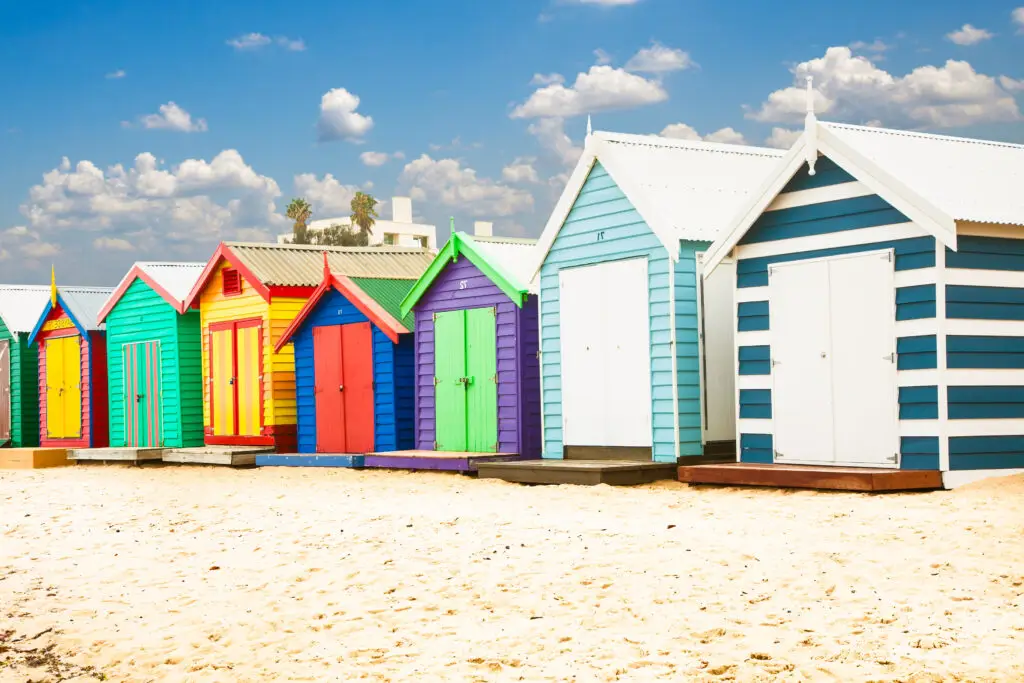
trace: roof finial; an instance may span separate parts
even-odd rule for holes
[[[589,114],[587,118],[586,137],[589,138],[592,134],[593,133],[592,126],[591,117]]]
[[[55,277],[55,268],[53,264],[51,264],[51,290],[50,294],[51,306],[55,308],[57,305],[58,292]]]
[[[806,159],[808,167],[808,174],[812,176],[816,174],[815,167],[818,154],[817,145],[817,120],[815,115],[814,106],[813,76],[809,75],[806,78],[806,83],[807,113],[805,119],[805,129],[804,136]]]

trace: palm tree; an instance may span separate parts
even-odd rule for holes
[[[351,220],[352,224],[358,226],[361,232],[368,237],[378,215],[376,208],[378,201],[370,195],[359,191],[357,191],[350,204],[351,210]]]
[[[293,198],[289,204],[286,211],[286,216],[294,221],[292,244],[309,244],[309,240],[307,234],[307,225],[309,220],[312,215],[312,207],[306,199],[301,198]]]

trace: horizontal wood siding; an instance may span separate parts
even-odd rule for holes
[[[896,288],[896,321],[933,318],[936,316],[936,286],[932,284]]]
[[[559,280],[559,271],[564,268],[601,263],[638,256],[648,260],[652,415],[652,454],[655,461],[674,462],[676,458],[675,434],[678,417],[675,413],[673,397],[678,376],[673,378],[669,279],[670,255],[612,178],[600,164],[595,164],[541,267],[541,375],[544,421],[543,456],[549,458],[563,458]]]
[[[740,302],[737,306],[737,331],[757,331],[768,330],[770,326],[769,301],[757,301],[755,302]]]
[[[264,361],[265,409],[265,424],[269,426],[297,425],[294,348],[291,344],[285,345],[279,353],[275,351],[276,344],[306,303],[307,299],[297,298],[274,297],[269,307],[269,325],[265,326],[263,351]],[[270,372],[269,383],[266,376],[268,368]]]
[[[182,447],[196,447],[204,444],[203,404],[203,386],[202,337],[200,322],[200,311],[190,310],[176,316],[176,334],[178,350],[178,374],[174,381],[178,384],[180,399],[179,411],[182,434]]]
[[[395,406],[397,425],[397,450],[411,450],[415,448],[416,425],[415,416],[415,334],[406,334],[400,336],[398,345],[394,346],[395,368]]]
[[[750,463],[769,464],[774,462],[773,434],[740,434],[739,454],[741,462]]]
[[[947,317],[953,319],[1001,320],[1024,321],[1024,288],[977,286],[946,285],[946,307]]]
[[[865,228],[909,222],[908,218],[877,195],[868,195],[764,212],[742,239],[739,244],[748,244],[854,230]]]
[[[519,364],[521,338],[519,308],[491,280],[466,258],[458,258],[444,268],[415,306],[416,449],[433,450],[436,437],[436,408],[434,390],[434,313],[497,306],[496,324],[498,387],[498,451],[519,453],[522,447],[522,433]]]
[[[966,368],[979,369],[1024,369],[1024,337],[1016,336],[997,336],[949,335],[947,339],[947,367],[962,369]]]
[[[897,337],[897,370],[933,369],[937,367],[937,340],[935,335],[920,335],[920,336]]]
[[[939,418],[938,401],[938,386],[916,386],[900,387],[898,391],[899,411],[899,419],[904,420],[914,420],[935,419]]]
[[[39,446],[38,368],[38,355],[35,347],[27,344],[27,333],[12,334],[0,319],[0,340],[9,340],[10,368],[11,435],[10,446],[15,448]]]
[[[901,437],[900,451],[901,449],[900,468],[908,470],[936,470],[940,468],[939,437],[927,437]]]
[[[542,450],[541,415],[542,408],[540,384],[539,331],[538,309],[539,303],[537,295],[529,295],[519,312],[521,337],[520,352],[520,395],[522,399],[521,414],[522,448],[520,454],[525,457],[540,458]]]
[[[770,419],[772,416],[772,398],[770,389],[741,389],[739,392],[739,417],[746,419]]]
[[[754,346],[740,346],[738,349],[738,374],[743,375],[771,375],[771,357],[770,346],[766,345],[756,345]]]
[[[947,395],[948,403],[948,417],[952,420],[1024,418],[1024,386],[949,386]]]
[[[946,250],[946,268],[1003,271],[1024,271],[1024,240],[1019,239],[997,238],[966,235],[959,235],[957,242],[957,251]]]
[[[787,194],[793,192],[832,186],[849,182],[855,182],[855,178],[832,161],[826,157],[819,157],[816,162],[814,175],[809,174],[809,165],[805,162],[784,188],[780,194]]]
[[[706,242],[682,242],[680,246],[679,259],[675,264],[674,283],[676,379],[675,389],[678,399],[679,455],[683,457],[703,455],[702,415],[703,410],[700,377],[700,321],[698,315],[698,301],[696,254],[707,250],[710,245]],[[659,352],[662,347],[652,345],[652,353]],[[655,401],[658,410],[663,409],[662,401]],[[666,387],[661,390],[667,393],[670,387]]]
[[[999,469],[1024,468],[1024,435],[1002,435],[998,436],[954,437],[949,438],[950,470]]]

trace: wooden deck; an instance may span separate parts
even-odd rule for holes
[[[488,463],[513,461],[519,459],[519,455],[512,453],[455,452],[446,451],[407,450],[403,451],[368,453],[364,459],[364,467],[418,470],[431,470],[465,472],[475,472],[481,464]]]
[[[364,456],[351,454],[284,454],[270,453],[256,455],[255,464],[260,467],[268,466],[291,467],[327,467],[360,468],[364,467]]]
[[[210,445],[195,448],[177,449],[166,450],[162,459],[164,463],[217,465],[239,467],[251,467],[256,465],[256,456],[262,454],[268,454],[274,451],[274,446],[231,446]]]
[[[0,469],[38,469],[73,465],[75,463],[67,458],[67,449],[57,448],[5,448],[0,450]]]
[[[68,458],[78,462],[113,462],[124,463],[161,462],[165,449],[159,448],[93,448],[89,449],[75,449],[68,451]]]
[[[484,463],[478,466],[478,477],[483,478],[495,478],[510,482],[528,484],[561,484],[594,485],[602,484],[628,486],[675,478],[677,469],[675,463],[659,463],[636,460],[621,460],[539,459],[500,463]]]
[[[908,470],[844,467],[738,463],[729,463],[678,467],[678,477],[680,481],[692,484],[704,484],[833,490],[872,492],[879,492],[942,489],[941,471],[933,470]]]

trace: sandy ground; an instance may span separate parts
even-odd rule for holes
[[[448,475],[335,470],[84,467],[0,474],[0,680],[224,681],[365,679],[402,681],[607,680],[1024,680],[1024,478],[992,480],[954,492],[876,496],[687,487],[673,482],[639,488],[527,487]]]

